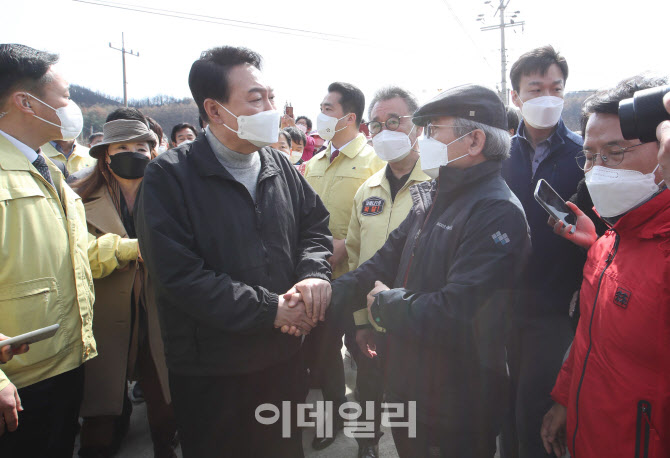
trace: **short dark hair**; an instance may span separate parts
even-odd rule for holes
[[[637,75],[620,81],[614,88],[600,90],[590,96],[586,99],[582,108],[581,119],[581,124],[582,136],[585,137],[586,126],[589,118],[592,114],[598,113],[603,114],[613,114],[618,115],[619,102],[625,99],[633,97],[634,93],[640,90],[662,86],[668,84],[668,78],[664,76]]]
[[[147,119],[142,112],[138,109],[130,107],[120,107],[111,112],[107,117],[105,122],[110,122],[110,121],[123,119],[124,120],[135,120],[139,121],[143,123],[148,127],[150,127],[149,123]]]
[[[341,95],[339,103],[342,107],[345,114],[352,113],[356,114],[356,127],[359,128],[362,121],[365,104],[365,97],[362,91],[352,84],[340,82],[334,82],[329,85],[328,92],[336,92]]]
[[[414,95],[408,91],[397,86],[387,86],[377,91],[374,96],[368,108],[368,117],[372,120],[372,111],[376,103],[392,99],[398,97],[404,100],[408,108],[410,114],[413,114],[418,108],[418,102]]]
[[[92,134],[91,134],[88,139],[88,143],[91,144],[94,139],[98,137],[104,137],[104,136],[103,132],[96,132]]]
[[[198,122],[201,129],[205,129],[205,122],[200,114],[198,117]]]
[[[210,49],[203,52],[198,60],[193,63],[189,75],[189,86],[193,97],[198,107],[200,115],[203,120],[210,121],[204,107],[204,99],[211,98],[223,103],[227,102],[230,94],[228,79],[228,74],[235,66],[249,64],[261,70],[262,57],[257,53],[247,48],[241,47],[224,46]]]
[[[307,131],[310,132],[312,129],[312,125],[313,127],[312,121],[306,116],[299,116],[295,121],[296,123],[302,119],[304,119],[306,123],[307,127]]]
[[[20,44],[0,44],[0,105],[4,103],[10,92],[16,88],[20,88],[41,94],[43,86],[51,80],[47,74],[51,66],[58,62],[58,55],[42,51]]]
[[[562,72],[564,81],[567,81],[568,75],[568,67],[566,59],[561,55],[550,45],[539,47],[522,54],[512,66],[510,72],[510,79],[514,90],[518,92],[520,89],[520,81],[522,76],[527,76],[539,72],[543,77],[551,65],[556,64]]]
[[[164,136],[164,132],[162,128],[158,122],[154,119],[148,116],[146,118],[148,122],[149,126],[149,129],[153,131],[156,134],[158,141],[156,146],[158,147],[162,141]]]
[[[299,142],[303,147],[306,143],[306,136],[304,132],[297,128],[292,126],[290,126],[283,129],[283,132],[290,136],[292,143]]]
[[[281,130],[279,133],[279,135],[284,136],[284,137],[286,140],[289,148],[293,147],[292,146],[292,140],[290,134],[285,131],[286,130]]]
[[[516,134],[520,121],[520,115],[518,110],[514,107],[510,105],[506,108],[507,116],[508,130],[513,130],[515,135]]]
[[[187,128],[191,130],[194,134],[197,137],[198,133],[196,129],[192,124],[184,122],[183,122],[176,125],[172,128],[171,135],[171,139],[173,143],[176,143],[176,136],[179,131],[184,129]]]

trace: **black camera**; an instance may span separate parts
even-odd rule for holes
[[[657,141],[656,132],[657,125],[666,120],[670,120],[670,115],[666,110],[663,103],[663,98],[666,93],[670,92],[670,85],[636,91],[633,97],[628,99],[622,100],[619,104],[618,113],[620,121],[620,125],[624,139],[640,139],[643,143]]]

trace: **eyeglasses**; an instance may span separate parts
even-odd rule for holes
[[[444,127],[450,127],[454,128],[459,126],[451,125],[437,125],[430,123],[432,124],[428,124],[425,128],[425,137],[430,138],[434,137],[437,132],[438,129]]]
[[[409,116],[404,116],[396,117],[398,116],[393,116],[388,119],[383,123],[376,121],[371,121],[367,123],[370,133],[373,136],[381,132],[383,126],[386,126],[386,129],[393,131],[397,130],[400,124],[401,119],[406,118],[412,117],[408,115]]]
[[[613,167],[618,165],[623,161],[624,153],[633,148],[643,145],[642,142],[638,144],[623,148],[615,146],[604,147],[599,154],[586,150],[579,153],[575,158],[579,167],[586,172],[589,171],[594,165],[599,155],[604,166]]]

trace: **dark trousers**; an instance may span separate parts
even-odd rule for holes
[[[170,372],[170,385],[181,445],[184,458],[232,457],[237,458],[254,457],[303,458],[301,431],[297,427],[297,404],[303,402],[305,377],[302,355],[298,353],[284,362],[251,374],[218,376],[197,376],[181,375]],[[266,425],[260,423],[256,417],[258,408],[265,404],[273,404],[278,410],[279,416],[274,423]],[[286,418],[282,401],[290,401],[290,420],[284,425]],[[266,419],[277,416],[265,406],[259,415]],[[282,437],[283,433],[290,437]]]
[[[318,385],[322,391],[324,401],[332,401],[335,413],[340,405],[346,401],[346,393],[343,361],[341,352],[342,344],[342,333],[340,329],[328,326],[324,323],[320,323],[305,339],[303,346],[305,350],[305,362],[311,373],[316,375]]]
[[[426,457],[455,458],[493,458],[496,452],[496,433],[484,432],[476,434],[445,430],[418,423],[416,431],[416,437],[410,438],[408,429],[403,427],[399,428],[392,427],[392,432],[396,448],[400,458],[422,458]]]
[[[171,458],[176,456],[174,450],[174,440],[176,432],[176,423],[172,406],[165,401],[153,358],[151,354],[148,340],[144,339],[138,350],[137,365],[140,385],[143,391],[147,409],[147,415],[152,439],[155,458]],[[80,442],[83,450],[107,450],[112,451],[117,449],[128,428],[132,407],[125,393],[123,413],[119,416],[101,416],[84,418],[82,426]]]
[[[6,432],[0,439],[0,457],[53,458],[72,458],[75,438],[78,430],[78,417],[83,394],[84,376],[84,366],[75,369],[18,390],[23,409],[19,414],[19,426],[15,432]]]
[[[533,458],[549,456],[544,449],[540,434],[543,417],[553,404],[550,394],[562,365],[565,353],[574,338],[574,334],[567,312],[565,316],[556,315],[519,321],[513,325],[507,345],[507,355],[511,381],[511,396],[507,418],[505,419],[502,434],[502,458]]]
[[[384,373],[385,343],[386,338],[385,334],[380,333],[376,333],[375,338],[377,356],[371,359],[366,356],[360,351],[357,352],[356,361],[357,366],[356,385],[358,392],[358,399],[362,409],[361,419],[367,419],[369,416],[373,416],[374,432],[374,438],[357,438],[358,444],[378,443],[381,436],[381,418],[382,410],[381,405],[383,401],[384,393]],[[368,402],[374,402],[374,411],[371,415],[367,410]]]

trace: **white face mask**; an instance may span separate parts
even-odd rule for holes
[[[233,132],[237,133],[239,139],[247,140],[254,145],[261,148],[276,142],[279,134],[279,126],[281,117],[281,113],[275,110],[268,110],[248,116],[242,115],[236,116],[225,107],[217,101],[220,106],[230,114],[236,118],[238,122],[238,130],[236,131],[231,128],[224,123],[223,125]]]
[[[291,163],[294,164],[298,162],[301,158],[303,153],[299,151],[291,151],[290,158]]]
[[[466,154],[451,160],[448,159],[448,146],[468,135],[473,131],[471,131],[447,144],[445,144],[433,138],[426,138],[419,140],[419,145],[422,171],[435,180],[439,175],[440,167],[447,165],[469,155],[470,154]]]
[[[348,114],[338,119],[327,115],[323,113],[320,113],[317,118],[317,131],[320,137],[328,141],[332,140],[332,139],[337,132],[344,130],[346,126],[340,129],[336,130],[336,126],[340,119],[344,119]]]
[[[655,183],[655,172],[658,167],[651,173],[645,174],[635,170],[615,169],[599,166],[595,166],[585,174],[587,187],[597,211],[602,217],[615,217],[623,214],[645,202],[660,190],[659,186],[663,181],[658,184]]]
[[[531,99],[523,103],[521,110],[524,119],[526,123],[535,128],[540,129],[550,128],[556,125],[560,119],[564,104],[564,99],[554,96],[542,96]]]
[[[156,148],[156,153],[159,155],[164,153],[168,150],[167,149],[165,146],[161,145]]]
[[[55,109],[36,97],[28,93],[25,93],[51,109],[55,111],[60,121],[60,125],[51,122],[36,115],[32,115],[44,122],[60,128],[62,137],[62,140],[68,141],[76,139],[80,134],[83,128],[83,116],[81,110],[71,99],[66,106]]]
[[[303,124],[296,124],[296,127],[304,133],[306,134],[307,132],[307,127]]]
[[[389,162],[396,162],[401,160],[408,156],[417,140],[412,143],[408,135],[403,132],[397,131],[391,131],[385,129],[373,137],[372,141],[375,152],[382,160]],[[410,132],[414,131],[415,125]]]

